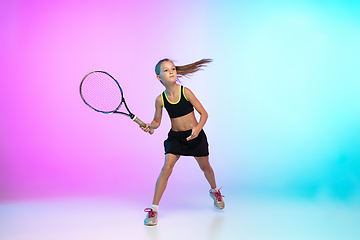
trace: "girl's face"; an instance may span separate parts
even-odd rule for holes
[[[176,68],[172,62],[170,61],[165,61],[161,64],[160,69],[160,73],[161,74],[157,75],[158,80],[159,80],[164,84],[168,83],[172,83],[176,82],[177,78],[177,75]]]

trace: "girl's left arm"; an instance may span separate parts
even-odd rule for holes
[[[193,126],[192,129],[193,130],[191,136],[187,139],[190,140],[197,137],[199,133],[202,129],[206,122],[208,117],[208,114],[200,102],[193,93],[189,89],[185,87],[184,92],[186,97],[194,107],[200,115],[200,119],[198,124],[197,126]]]

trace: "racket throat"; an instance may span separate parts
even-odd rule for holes
[[[134,114],[130,113],[129,112],[129,116],[134,122],[136,118],[136,116]]]

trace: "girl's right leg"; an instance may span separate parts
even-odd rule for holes
[[[166,154],[165,158],[165,162],[163,167],[157,180],[155,190],[153,201],[153,205],[158,205],[167,185],[168,180],[172,172],[174,166],[177,161],[180,157],[180,155],[168,154]]]
[[[144,221],[145,226],[146,225],[151,226],[157,225],[157,206],[159,203],[167,184],[167,182],[172,172],[172,170],[175,164],[180,157],[180,155],[168,154],[166,154],[165,161],[164,165],[157,180],[153,201],[153,204],[152,208],[146,208],[144,212],[148,212],[147,216]]]

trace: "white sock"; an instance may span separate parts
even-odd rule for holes
[[[153,203],[152,207],[151,207],[154,212],[158,212],[158,205],[154,205]]]
[[[213,192],[218,192],[218,188],[217,187],[213,189],[210,190]]]

